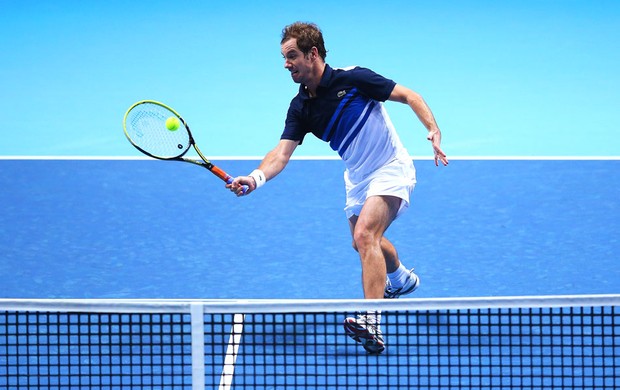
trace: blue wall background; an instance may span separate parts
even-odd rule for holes
[[[2,0],[0,16],[0,109],[2,113],[0,156],[133,156],[137,154],[122,136],[122,117],[127,107],[137,100],[156,99],[173,106],[188,120],[205,152],[211,156],[262,156],[275,145],[281,133],[286,109],[297,88],[284,69],[279,46],[281,27],[296,20],[314,21],[322,27],[329,52],[326,60],[333,66],[364,65],[421,93],[431,106],[445,135],[444,148],[450,156],[617,156],[620,151],[619,129],[620,51],[620,2],[609,0],[483,1],[357,1],[353,3],[318,0],[311,3],[230,1],[67,1],[39,2]],[[390,114],[412,155],[430,156],[423,128],[406,106],[388,102]],[[332,156],[328,146],[313,140],[297,151],[298,156]]]

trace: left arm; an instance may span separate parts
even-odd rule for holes
[[[448,160],[445,154],[441,149],[441,132],[430,109],[422,97],[417,93],[397,83],[389,97],[389,101],[394,101],[406,104],[411,108],[428,131],[427,139],[432,142],[434,153],[435,164],[438,166],[438,162],[441,161],[444,166],[448,164]]]

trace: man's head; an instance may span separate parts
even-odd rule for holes
[[[320,81],[325,65],[325,60],[326,52],[321,31],[315,24],[298,22],[287,26],[283,29],[281,44],[281,52],[285,61],[284,67],[289,71],[294,82],[306,85],[313,92]]]
[[[298,47],[306,57],[311,52],[313,47],[316,47],[318,54],[322,59],[324,61],[327,55],[321,30],[317,25],[313,23],[296,22],[285,27],[282,32],[281,45],[292,38],[296,39]]]

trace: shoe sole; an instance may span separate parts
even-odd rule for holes
[[[344,326],[346,334],[352,339],[357,342],[361,343],[363,348],[369,353],[374,354],[379,354],[384,351],[385,347],[384,342],[376,336],[371,334],[368,330],[362,327],[357,323],[355,319],[351,318],[346,318],[344,322]]]

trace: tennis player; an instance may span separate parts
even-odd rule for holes
[[[315,24],[297,22],[285,27],[282,32],[281,47],[285,68],[289,71],[294,82],[300,84],[299,92],[291,101],[281,139],[275,148],[266,155],[258,167],[247,176],[238,177],[226,187],[239,196],[243,195],[241,185],[248,185],[247,196],[284,170],[297,145],[301,145],[308,132],[328,143],[342,158],[346,167],[344,178],[346,190],[346,205],[344,210],[348,219],[353,239],[353,247],[359,254],[361,260],[363,290],[365,299],[396,298],[414,291],[420,285],[418,276],[402,264],[395,248],[383,235],[392,222],[407,209],[417,179],[412,159],[402,144],[382,103],[388,100],[408,104],[428,131],[427,138],[433,145],[435,165],[448,165],[448,160],[441,148],[441,132],[430,109],[419,94],[366,68],[356,67],[341,69],[332,68],[324,61],[327,55],[321,30]],[[385,348],[380,327],[380,312],[345,319],[345,330],[350,337],[361,343],[368,352],[379,353]]]

